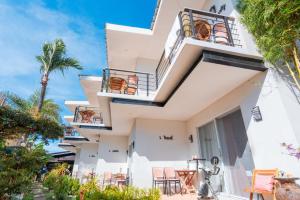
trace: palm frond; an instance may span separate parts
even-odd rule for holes
[[[23,112],[25,111],[29,111],[30,107],[30,103],[24,99],[17,95],[16,94],[7,92],[5,95],[6,95],[8,105],[10,105],[10,106]]]

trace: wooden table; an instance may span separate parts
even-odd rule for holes
[[[122,187],[122,185],[126,185],[126,174],[120,173],[116,173],[118,174],[113,174],[113,176],[115,180],[118,187],[121,185]]]
[[[183,170],[175,170],[178,175],[178,176],[180,179],[182,187],[183,192],[186,193],[190,193],[191,191],[195,191],[195,188],[193,184],[192,185],[193,178],[197,171],[195,170],[181,169]]]
[[[82,119],[81,120],[82,123],[92,123],[92,119],[91,121],[92,116],[96,113],[92,110],[86,110],[82,111],[79,111],[80,114]]]
[[[278,181],[278,182],[276,185],[276,199],[279,200],[300,200],[300,186],[295,183],[296,180],[299,180],[299,178],[293,177],[277,177],[274,179]]]

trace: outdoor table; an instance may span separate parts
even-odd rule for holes
[[[82,123],[92,123],[92,119],[91,121],[92,116],[96,113],[92,110],[86,110],[78,112],[80,113],[82,119],[81,120]]]
[[[190,193],[191,191],[195,191],[195,188],[192,183],[193,178],[197,171],[195,170],[181,169],[183,170],[175,170],[178,175],[179,178],[181,182],[182,187],[183,188],[181,189],[185,191],[185,193]]]
[[[276,185],[276,191],[275,195],[277,200],[300,200],[300,186],[295,183],[296,180],[299,180],[299,178],[293,177],[275,177],[275,181],[276,179],[278,182]]]
[[[114,174],[113,176],[116,182],[117,186],[124,185],[126,185],[126,175],[122,173],[116,173],[118,174]]]

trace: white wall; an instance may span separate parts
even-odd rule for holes
[[[128,136],[114,136],[102,135],[100,138],[100,142],[98,151],[99,153],[99,157],[97,163],[97,175],[101,177],[102,176],[104,172],[109,171],[113,173],[119,173],[117,172],[127,173],[127,152],[126,152],[128,148]],[[119,152],[113,152],[117,150]]]
[[[289,156],[281,144],[283,142],[294,144],[295,147],[300,146],[296,139],[296,132],[293,130],[291,122],[289,120],[289,114],[282,100],[278,84],[273,71],[271,70],[267,73],[263,73],[257,76],[211,105],[206,109],[189,120],[187,124],[188,130],[188,134],[193,134],[195,139],[197,136],[197,128],[210,121],[240,106],[242,113],[244,122],[256,169],[257,168],[276,168],[283,170],[296,176],[300,176],[300,163],[296,158]],[[263,120],[259,122],[254,121],[251,114],[251,109],[255,106],[259,106],[262,114]],[[190,147],[190,154],[197,154],[198,150],[197,143],[193,143]],[[299,105],[295,106],[295,108],[299,109]]]
[[[133,130],[133,134],[136,136],[132,138],[135,144],[134,151],[132,156],[131,169],[131,177],[133,181],[133,185],[144,188],[152,187],[152,167],[165,167],[172,166],[176,168],[187,168],[188,152],[188,138],[186,134],[186,125],[184,122],[163,120],[143,119],[136,119],[135,127]],[[164,134],[166,136],[173,136],[173,140],[164,140],[163,138]],[[159,138],[161,135],[162,139]]]
[[[98,156],[98,144],[96,143],[85,143],[79,145],[80,149],[80,153],[75,156],[78,157],[78,162],[77,160],[78,166],[78,167],[76,170],[78,170],[77,176],[80,180],[82,182],[86,181],[86,177],[93,171],[95,172],[96,171],[96,167]],[[76,169],[74,169],[73,172],[75,172],[74,170]]]

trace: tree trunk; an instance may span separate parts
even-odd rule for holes
[[[296,68],[298,73],[298,77],[300,77],[300,62],[298,56],[297,48],[298,47],[294,46],[293,51],[293,59],[295,67]]]
[[[47,85],[48,81],[48,74],[44,73],[46,74],[43,74],[41,82],[41,90],[39,102],[38,107],[38,113],[40,113],[42,109],[45,96],[46,92]]]
[[[289,71],[289,72],[293,79],[299,91],[300,91],[300,85],[296,77],[294,72],[291,68],[288,62],[286,62],[286,65]]]

